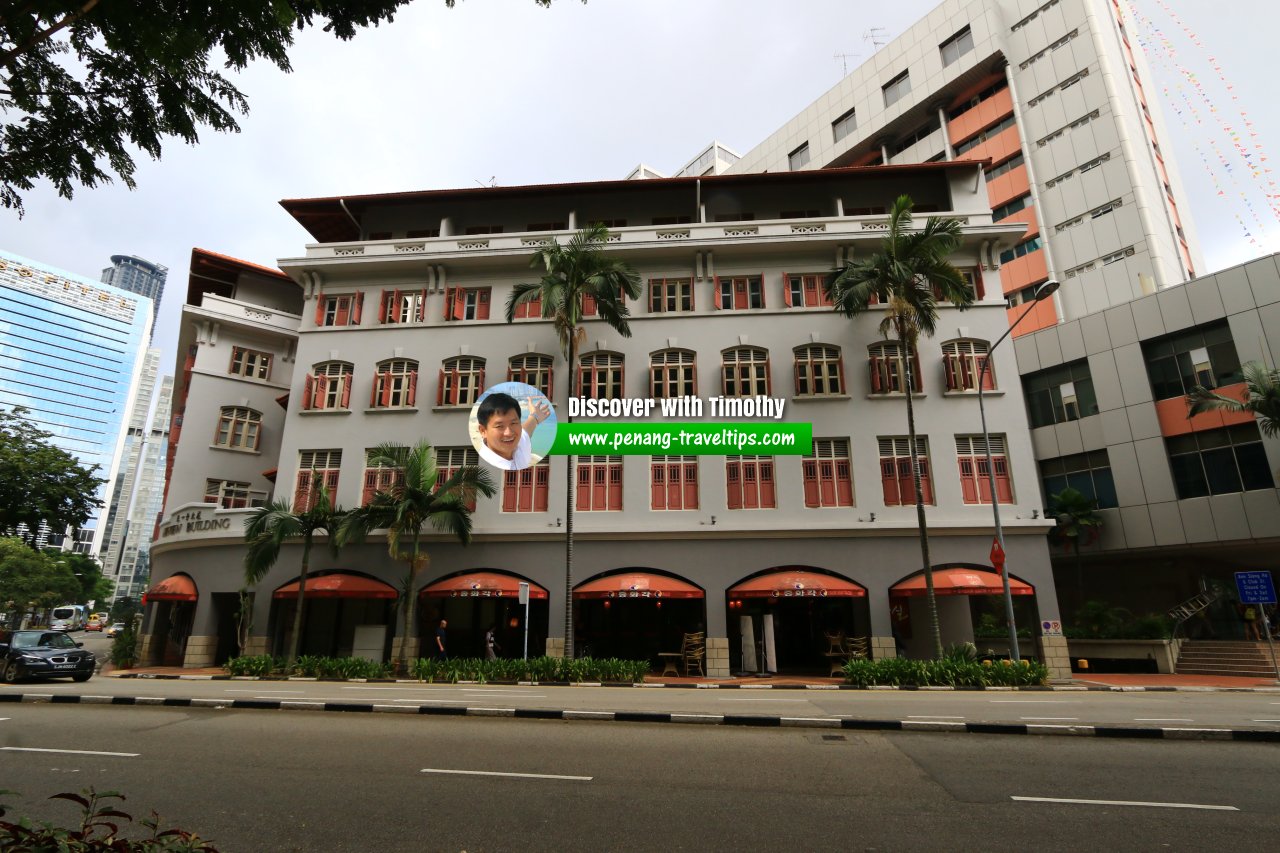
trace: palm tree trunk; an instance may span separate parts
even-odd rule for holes
[[[914,381],[912,356],[915,351],[915,341],[904,338],[900,328],[899,340],[908,345],[908,352],[904,354],[904,361],[907,384],[905,391],[907,406],[909,442],[919,535],[926,586],[926,596],[930,631],[935,659],[941,659],[943,654],[937,605],[932,568],[917,449],[917,439],[914,415],[913,396]]]
[[[309,557],[312,544],[312,534],[308,533],[304,536],[302,562],[299,579],[299,588],[293,630],[287,661],[290,667],[297,658],[300,645],[300,640],[303,623],[303,614],[305,595],[305,585],[307,580],[309,567]]]
[[[566,545],[564,655],[565,659],[574,659],[573,612],[573,568],[575,491],[576,483],[575,456],[571,453],[566,455],[567,498],[566,505]],[[577,353],[576,326],[570,329],[568,350],[569,380],[567,384],[570,399],[577,393],[576,382],[576,363]],[[567,401],[565,412],[566,423],[570,423],[572,419]]]
[[[419,542],[417,533],[414,534],[413,547],[404,589],[403,624],[400,649],[397,661],[397,671],[399,675],[406,677],[409,673],[409,667],[408,646],[414,621],[416,598],[413,591],[414,583],[417,573],[419,554]]]

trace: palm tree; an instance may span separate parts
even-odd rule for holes
[[[1263,433],[1270,437],[1280,436],[1280,369],[1268,369],[1262,362],[1250,361],[1241,365],[1241,372],[1246,387],[1243,399],[1225,396],[1198,385],[1189,392],[1186,398],[1189,405],[1188,418],[1207,411],[1224,410],[1231,412],[1247,412],[1255,416]]]
[[[406,562],[406,572],[402,585],[403,630],[397,668],[403,674],[408,672],[408,648],[413,632],[416,599],[414,594],[415,580],[430,561],[421,544],[422,528],[428,524],[437,530],[454,536],[464,545],[470,543],[472,506],[478,493],[490,498],[497,491],[489,473],[475,466],[462,466],[448,479],[440,480],[433,445],[424,440],[411,447],[395,443],[383,443],[370,452],[368,466],[393,468],[397,475],[389,488],[375,493],[369,502],[347,513],[338,532],[338,541],[341,546],[362,540],[372,530],[385,528],[389,555],[395,560]]]
[[[530,266],[544,270],[540,281],[517,284],[507,302],[506,321],[513,322],[518,305],[540,300],[541,316],[552,321],[569,370],[568,399],[579,394],[577,370],[578,349],[586,333],[582,327],[584,303],[588,297],[594,300],[598,316],[623,337],[630,337],[628,299],[638,299],[642,293],[639,274],[628,264],[606,256],[604,249],[609,233],[606,227],[598,223],[578,231],[564,247],[554,239],[535,254]],[[565,658],[574,658],[572,605],[575,490],[575,457],[569,454],[566,458],[567,494],[565,516],[566,567],[565,580]],[[567,406],[564,412],[565,423],[571,422]]]
[[[1049,496],[1049,507],[1046,511],[1046,515],[1055,519],[1058,524],[1049,531],[1050,538],[1056,544],[1071,548],[1074,554],[1077,576],[1078,593],[1083,596],[1082,564],[1080,554],[1080,546],[1090,544],[1097,539],[1104,520],[1097,513],[1098,504],[1096,499],[1087,496],[1073,487],[1067,487],[1060,492]]]
[[[305,594],[311,552],[315,535],[321,532],[333,534],[346,511],[334,506],[321,474],[316,474],[313,481],[310,506],[300,511],[287,501],[276,500],[257,508],[245,522],[245,539],[248,545],[244,562],[246,586],[255,586],[277,562],[281,548],[286,541],[301,537],[303,546],[298,595],[292,635],[287,659],[290,664],[297,658],[302,629]],[[335,538],[331,534],[329,538],[336,554],[337,547]]]
[[[975,295],[959,271],[947,260],[960,244],[961,225],[957,219],[929,217],[923,229],[912,230],[912,200],[904,194],[896,199],[889,213],[889,226],[877,252],[863,259],[850,261],[827,277],[827,290],[836,311],[851,319],[873,310],[881,310],[884,315],[878,329],[885,339],[898,341],[904,367],[909,441],[918,524],[935,658],[943,656],[921,480],[911,388],[915,388],[914,357],[920,336],[932,337],[938,322],[938,302],[943,300],[962,310],[972,304]]]

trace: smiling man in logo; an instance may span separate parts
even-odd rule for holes
[[[521,410],[519,402],[513,397],[505,393],[495,392],[488,395],[480,402],[477,412],[477,424],[481,442],[476,449],[483,460],[502,470],[522,470],[533,463],[531,437],[538,424],[550,417],[550,408],[545,402],[537,401],[532,408],[529,416],[521,423]]]

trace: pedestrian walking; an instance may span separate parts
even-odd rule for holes
[[[495,660],[497,656],[496,652],[500,651],[500,646],[496,638],[496,624],[491,624],[485,634],[484,641],[487,660]]]
[[[435,659],[441,661],[447,660],[447,620],[441,619],[435,634],[435,640],[436,648],[434,656]]]
[[[1245,640],[1261,641],[1262,637],[1259,628],[1259,620],[1258,607],[1253,604],[1248,604],[1244,606],[1243,617],[1245,624]]]

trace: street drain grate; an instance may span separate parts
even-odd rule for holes
[[[843,735],[835,735],[825,734],[821,736],[823,741],[846,741],[847,737]]]

